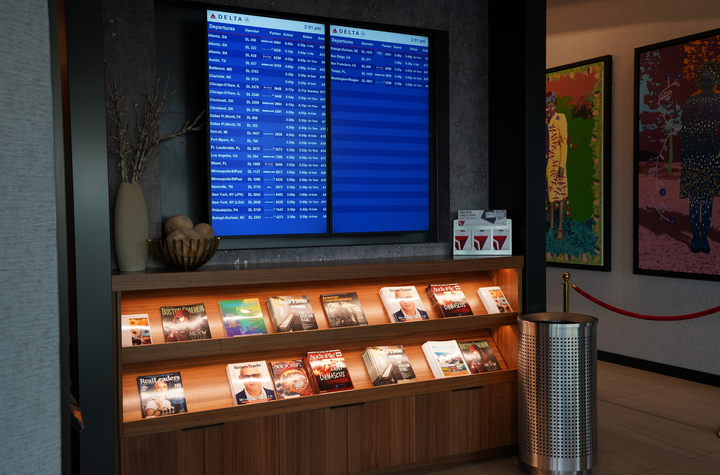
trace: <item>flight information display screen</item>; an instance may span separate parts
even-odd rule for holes
[[[430,199],[428,38],[318,23],[207,10],[207,42],[211,223],[217,236],[323,235],[349,233],[427,231],[430,220]]]
[[[330,81],[332,148],[332,228],[335,233],[427,230],[429,226],[430,179],[429,172],[429,81],[428,37],[330,25]]]

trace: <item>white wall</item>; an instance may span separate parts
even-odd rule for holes
[[[547,68],[558,66],[606,55],[612,55],[613,81],[612,108],[612,273],[570,270],[571,282],[596,297],[617,307],[636,313],[655,315],[677,315],[691,313],[720,305],[720,282],[633,275],[633,159],[634,49],[720,27],[720,2],[712,0],[547,0]],[[570,312],[594,315],[600,319],[598,330],[598,348],[604,351],[684,368],[720,375],[720,359],[717,355],[720,338],[720,314],[682,322],[657,322],[634,319],[609,312],[571,290]],[[547,311],[562,311],[562,273],[568,269],[547,267]],[[713,221],[713,226],[720,227],[720,223]]]
[[[0,332],[0,406],[2,413],[0,436],[0,475],[58,474],[61,470],[58,268],[56,224],[55,165],[54,161],[48,2],[41,0],[16,1],[0,0],[0,147],[0,301],[2,305]]]

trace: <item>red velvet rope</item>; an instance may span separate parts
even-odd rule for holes
[[[601,301],[583,291],[575,285],[571,284],[572,286],[577,292],[591,301],[607,309],[620,314],[639,319],[659,321],[679,321],[697,318],[709,315],[720,311],[720,306],[699,312],[691,314],[675,316],[657,316],[643,315],[619,309]]]

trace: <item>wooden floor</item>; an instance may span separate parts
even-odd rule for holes
[[[604,362],[598,362],[598,407],[599,413],[598,430],[600,447],[599,464],[592,471],[592,475],[720,475],[720,438],[715,434],[720,422],[720,388],[700,384]],[[517,456],[433,472],[432,475],[516,475],[522,473],[517,466]]]

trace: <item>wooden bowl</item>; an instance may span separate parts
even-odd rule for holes
[[[207,263],[213,256],[217,250],[220,238],[216,237],[211,239],[198,240],[192,244],[192,253],[190,248],[185,246],[181,240],[173,240],[171,245],[164,239],[149,239],[149,245],[155,255],[163,264],[176,270],[187,271],[196,269]]]

